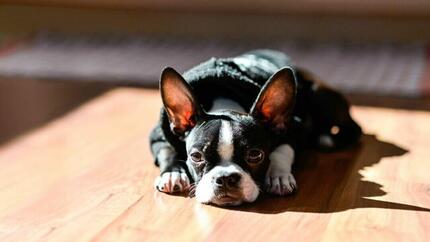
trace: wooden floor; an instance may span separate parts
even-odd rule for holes
[[[18,79],[12,78],[0,78],[0,145],[18,134],[21,134],[33,128],[41,125],[77,107],[84,102],[108,90],[112,85],[102,83],[90,83],[73,81],[45,80]]]
[[[199,204],[193,199],[159,193],[153,189],[153,181],[159,171],[153,166],[148,147],[148,133],[158,117],[160,102],[157,91],[127,89],[116,89],[92,101],[69,114],[0,147],[0,241],[116,241],[348,241],[430,241],[430,112],[422,111],[358,106],[353,108],[353,115],[364,128],[366,134],[363,138],[361,146],[336,154],[309,154],[298,162],[295,171],[299,186],[299,192],[287,198],[263,197],[253,204],[234,209],[228,209]]]

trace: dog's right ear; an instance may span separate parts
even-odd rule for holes
[[[179,73],[169,66],[162,71],[160,82],[160,88],[163,104],[169,118],[171,130],[178,135],[183,135],[195,126],[199,117],[204,114],[201,107],[198,103],[192,91],[190,86]]]
[[[290,115],[294,107],[297,90],[297,85],[294,71],[288,67],[284,67],[270,77],[270,78],[263,87],[258,96],[256,101],[251,109],[251,114],[276,130],[280,130],[284,129],[290,117]]]

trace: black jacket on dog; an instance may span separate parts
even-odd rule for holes
[[[231,58],[213,58],[191,69],[183,74],[184,79],[189,83],[197,99],[202,106],[204,110],[209,110],[213,104],[213,100],[220,97],[225,97],[233,100],[240,104],[246,111],[250,110],[263,86],[272,75],[282,67],[291,67],[295,72],[297,92],[294,108],[285,132],[278,134],[274,137],[275,143],[289,143],[296,149],[310,145],[323,149],[336,149],[345,147],[357,142],[361,134],[361,129],[351,118],[349,112],[349,104],[341,94],[325,86],[304,70],[296,68],[291,64],[288,57],[282,53],[269,50],[258,50]],[[171,129],[166,111],[162,108],[159,122],[152,132],[150,138],[151,150],[156,158],[159,150],[167,145],[173,146],[178,153],[177,159],[186,160],[185,145],[181,136],[176,134]]]

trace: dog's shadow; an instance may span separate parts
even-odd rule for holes
[[[252,212],[263,213],[280,213],[288,211],[319,213],[326,213],[337,212],[355,208],[378,208],[423,211],[430,212],[430,208],[426,208],[394,202],[387,202],[366,198],[386,195],[386,192],[382,190],[382,186],[374,182],[364,181],[362,175],[358,172],[366,167],[379,163],[383,157],[401,156],[407,153],[408,151],[391,143],[379,140],[373,135],[364,135],[360,145],[349,150],[333,153],[313,153],[307,154],[300,159],[296,163],[294,170],[299,189],[297,193],[287,197],[279,197],[263,195],[254,203],[230,209]]]

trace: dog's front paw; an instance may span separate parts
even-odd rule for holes
[[[287,195],[292,193],[297,189],[297,185],[294,176],[290,173],[283,173],[285,174],[267,175],[266,177],[265,184],[265,188],[268,193],[274,194],[282,196]]]
[[[188,190],[190,186],[190,181],[185,171],[181,169],[181,170],[178,171],[166,172],[157,177],[154,184],[156,189],[162,192],[169,193],[180,193]]]

